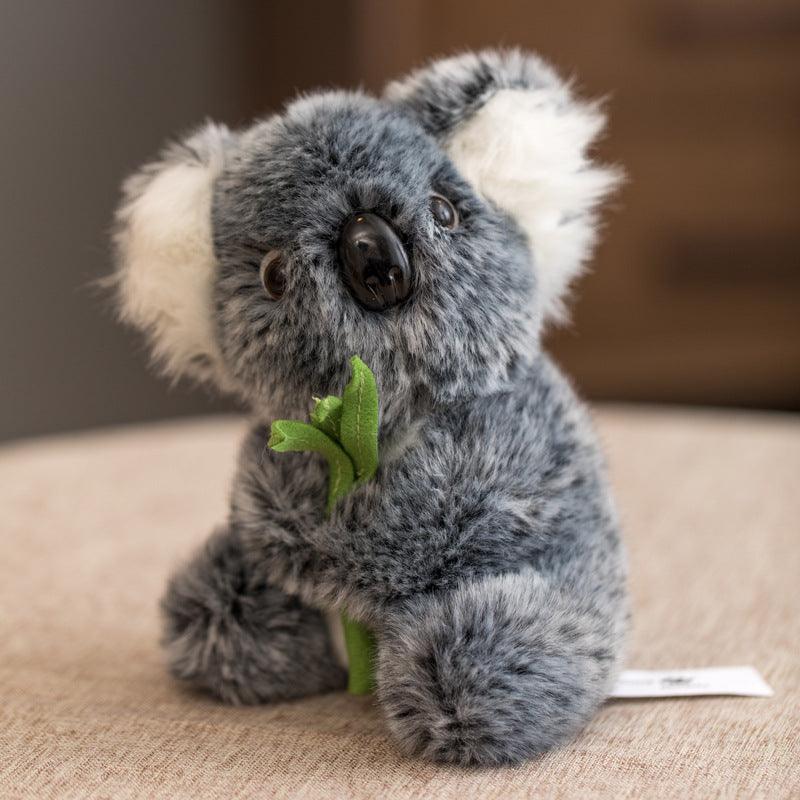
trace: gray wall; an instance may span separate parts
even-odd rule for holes
[[[171,387],[148,371],[141,340],[115,323],[108,300],[93,285],[111,270],[109,232],[122,178],[158,152],[163,142],[211,117],[236,127],[279,106],[288,95],[318,85],[352,85],[357,59],[350,42],[354,7],[350,0],[334,3],[323,0],[90,0],[0,0],[0,397],[0,439],[233,408],[230,404],[189,386]]]
[[[248,11],[236,3],[85,1],[81,2],[4,2],[0,6],[0,177],[0,438],[216,409],[220,404],[187,387],[170,388],[147,372],[141,344],[115,324],[102,296],[92,288],[92,281],[110,271],[108,232],[122,176],[156,152],[165,137],[210,116],[235,124],[249,115],[246,61],[240,44],[246,33]]]

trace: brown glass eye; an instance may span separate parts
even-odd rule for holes
[[[429,204],[430,210],[437,224],[446,229],[454,229],[458,224],[458,215],[455,208],[447,199],[440,195],[435,194],[431,196]]]
[[[285,262],[279,250],[272,250],[265,255],[260,264],[260,278],[265,292],[270,299],[277,300],[285,293],[286,283]]]

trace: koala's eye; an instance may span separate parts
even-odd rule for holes
[[[453,230],[457,225],[459,221],[457,212],[453,205],[447,199],[440,195],[435,194],[430,197],[429,206],[430,210],[437,224],[444,228]]]
[[[285,264],[281,252],[277,250],[271,250],[263,258],[260,265],[260,278],[265,292],[270,299],[277,300],[284,294],[286,286]]]

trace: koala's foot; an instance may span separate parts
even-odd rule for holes
[[[343,688],[347,676],[335,659],[323,614],[302,605],[299,600],[267,585],[253,574],[235,531],[221,530],[213,535],[199,552],[171,578],[161,605],[164,622],[164,643],[171,673],[177,678],[210,691],[226,702],[248,704],[284,699]]]
[[[382,639],[379,657],[378,694],[392,732],[406,752],[438,761],[482,765],[513,763],[527,759],[569,739],[582,728],[609,692],[623,625],[603,620],[587,603],[571,601],[537,575],[527,573],[487,578],[443,596],[420,599],[406,612],[389,623]]]

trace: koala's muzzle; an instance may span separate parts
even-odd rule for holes
[[[382,311],[399,304],[408,298],[411,293],[413,278],[413,271],[406,251],[398,235],[387,221],[374,213],[362,212],[349,217],[342,231],[339,244],[339,252],[344,278],[351,292],[361,305],[371,310]]]

